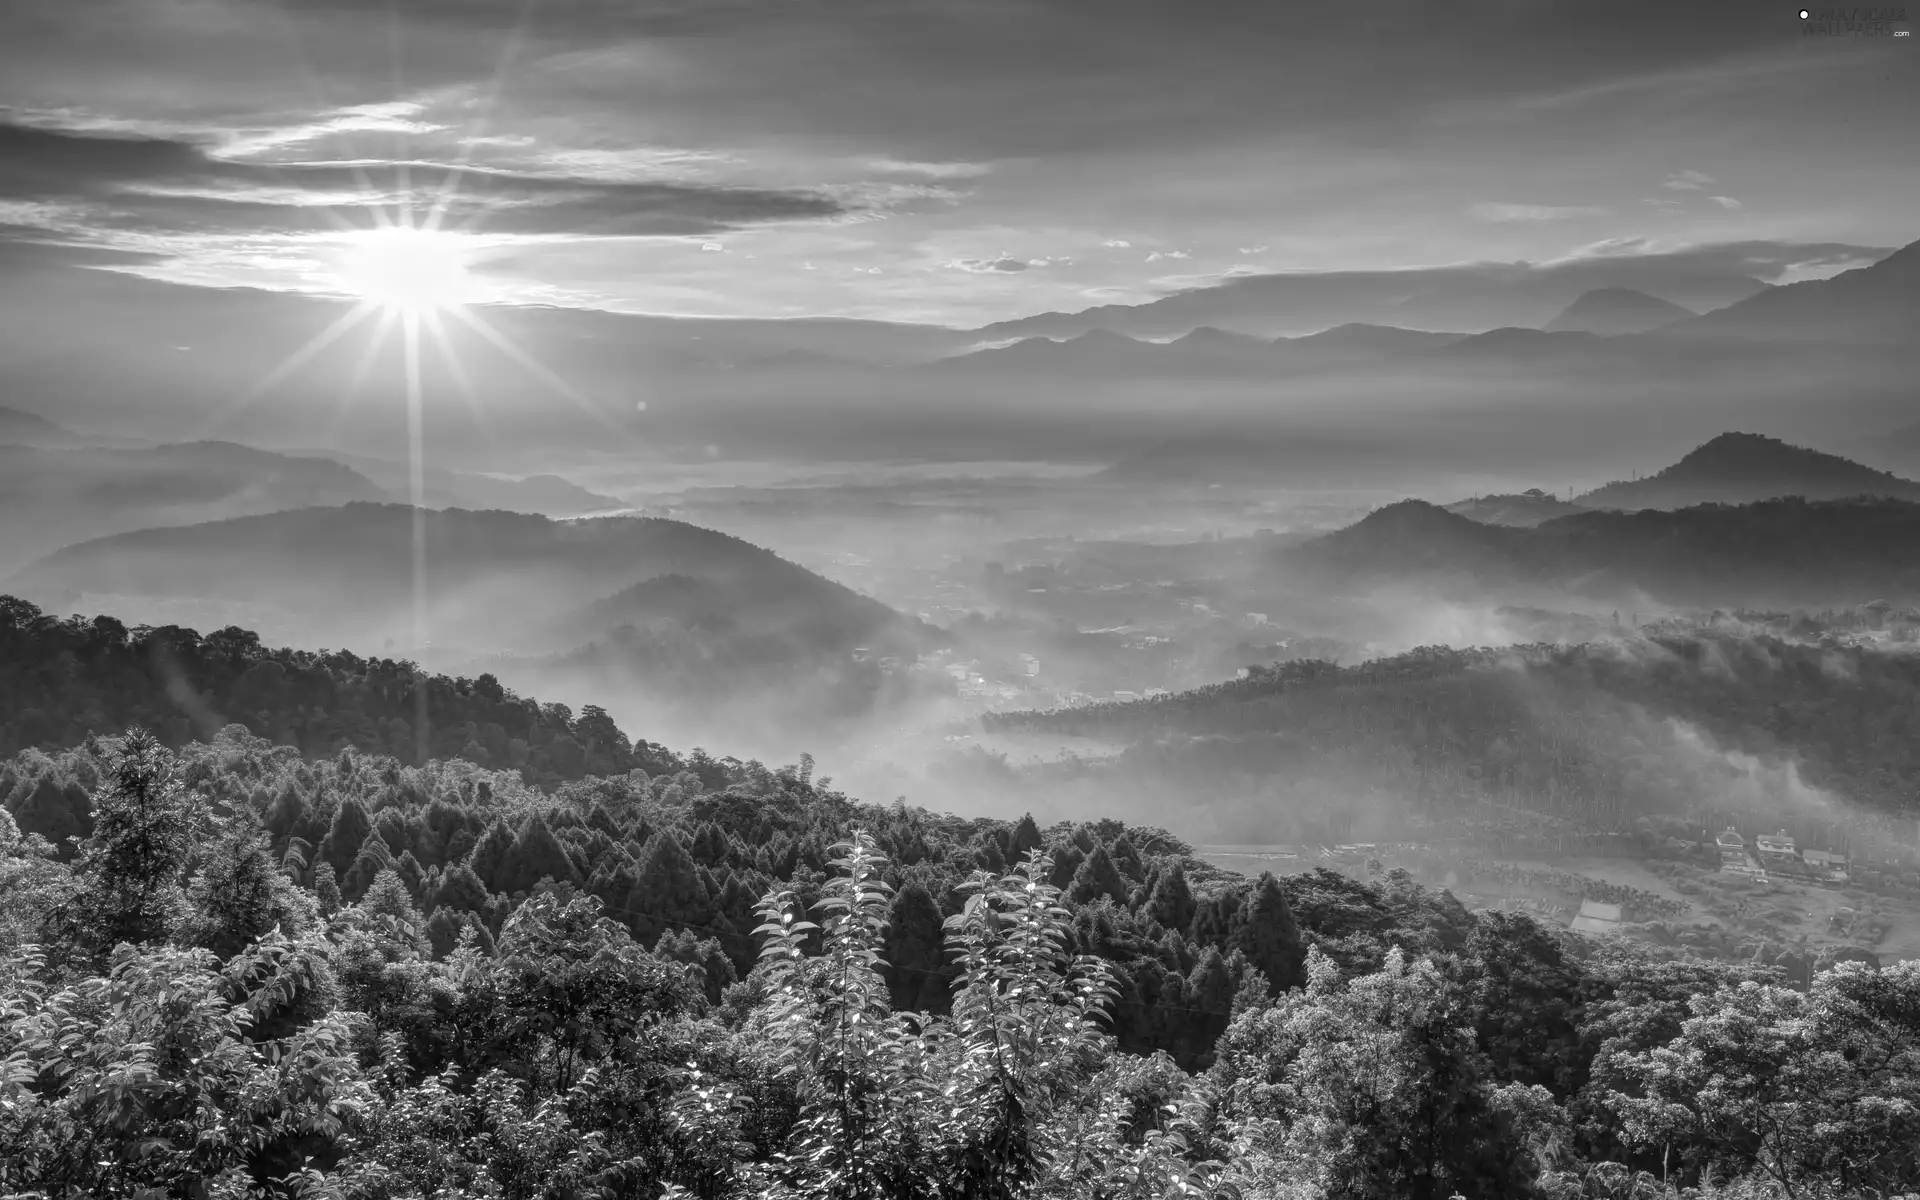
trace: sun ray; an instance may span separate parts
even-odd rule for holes
[[[493,328],[480,316],[468,308],[450,308],[445,310],[505,354],[517,365],[567,400],[609,432],[618,435],[624,440],[631,437],[633,431],[618,426],[604,411],[562,378],[515,345],[512,340]]]
[[[365,302],[355,305],[322,329],[299,348],[285,358],[263,378],[239,394],[201,425],[195,438],[203,438],[277,386],[322,351],[375,311],[376,306]]]
[[[422,317],[441,359],[466,401],[468,410],[474,418],[483,437],[490,443],[495,441],[494,430],[485,405],[458,355],[453,348],[439,311],[427,311]]]
[[[414,662],[421,663],[430,640],[428,621],[426,549],[426,513],[424,491],[424,450],[423,391],[420,363],[420,314],[416,312],[401,313],[406,369],[406,397],[413,584],[412,641]],[[430,744],[425,683],[416,678],[414,688],[415,710],[414,729],[418,761],[425,763]]]
[[[488,126],[505,86],[506,75],[524,44],[540,0],[522,0],[514,27],[506,37],[478,110],[467,126],[457,161],[448,171],[424,227],[434,231],[441,227],[472,161],[474,140]]]
[[[346,421],[349,408],[355,404],[376,359],[397,319],[396,314],[390,311],[382,311],[380,318],[373,330],[352,374],[340,393],[340,402],[335,406],[334,417],[326,435],[330,444],[337,438]]]

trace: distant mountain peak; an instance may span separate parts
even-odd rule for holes
[[[1834,499],[1867,495],[1920,500],[1920,484],[1835,455],[1799,446],[1762,434],[1734,431],[1715,436],[1657,474],[1635,481],[1615,482],[1579,498],[1582,504],[1597,507],[1628,508],[1670,508],[1710,502],[1737,504],[1785,496],[1801,496],[1811,499]]]
[[[1609,336],[1618,336],[1645,332],[1696,316],[1692,310],[1652,295],[1629,288],[1609,287],[1591,290],[1581,295],[1543,328],[1548,332],[1581,332]]]

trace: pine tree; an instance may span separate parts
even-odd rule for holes
[[[371,822],[362,806],[356,798],[348,797],[342,800],[334,814],[328,831],[319,848],[320,858],[332,865],[337,877],[344,878],[372,830]]]
[[[1027,812],[1014,826],[1011,836],[1011,846],[1015,862],[1024,859],[1027,854],[1041,846],[1044,840],[1031,814]]]
[[[419,913],[412,900],[404,881],[394,868],[385,868],[378,872],[357,906],[370,914],[395,918],[411,928],[421,924]]]
[[[556,884],[579,885],[580,879],[574,863],[541,814],[536,811],[523,825],[508,854],[497,885],[498,890],[512,894],[532,890],[543,879],[552,879]]]
[[[916,880],[903,885],[893,897],[886,936],[880,953],[886,965],[883,969],[896,1012],[923,1010],[944,1013],[950,1005],[950,975],[944,972],[944,920],[934,898],[924,884]]]
[[[275,866],[264,829],[249,816],[237,813],[205,855],[187,890],[192,913],[184,937],[191,944],[205,947],[223,960],[231,957],[279,926],[285,934],[297,934],[308,916],[289,878]]]
[[[496,819],[489,827],[469,856],[466,864],[491,892],[502,892],[501,881],[506,878],[508,862],[512,854],[515,837],[503,821]]]
[[[637,869],[637,883],[628,900],[632,911],[625,915],[634,922],[635,939],[650,947],[667,930],[678,928],[707,929],[715,914],[712,897],[708,895],[699,877],[698,866],[671,831],[663,830],[650,841]]]
[[[1176,860],[1160,872],[1144,906],[1148,915],[1164,928],[1184,933],[1192,926],[1196,906],[1182,865]]]
[[[490,895],[488,889],[475,872],[464,863],[457,863],[447,868],[442,874],[438,887],[431,900],[430,908],[448,908],[456,912],[484,912]]]
[[[83,883],[76,915],[80,938],[104,951],[121,942],[146,943],[169,937],[185,911],[184,876],[193,848],[196,801],[177,780],[175,758],[150,732],[136,728],[128,732],[112,761],[110,773],[94,812],[94,829],[81,846],[76,871]]]
[[[341,909],[343,901],[332,864],[323,860],[315,867],[312,888],[319,902],[322,913],[329,916]]]
[[[1251,966],[1263,974],[1278,993],[1288,990],[1304,982],[1305,947],[1298,927],[1279,882],[1271,872],[1263,872],[1253,888],[1251,897],[1236,915],[1229,945],[1244,954]]]
[[[1104,846],[1096,845],[1076,870],[1067,892],[1068,898],[1077,904],[1090,904],[1104,896],[1123,908],[1127,902],[1129,891]]]

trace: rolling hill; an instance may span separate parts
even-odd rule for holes
[[[901,619],[888,608],[744,541],[684,523],[656,518],[616,517],[558,521],[534,515],[456,510],[422,512],[424,596],[435,642],[490,648],[551,648],[540,618],[570,612],[589,600],[659,576],[681,576],[704,585],[703,603],[739,602],[743,613],[767,611],[768,597],[795,620],[836,628],[876,628]],[[415,511],[403,505],[356,503],[116,535],[72,546],[36,561],[9,583],[28,598],[107,594],[261,604],[279,610],[321,644],[361,645],[411,636]]]
[[[1428,581],[1483,593],[1544,588],[1596,599],[1626,602],[1636,598],[1687,606],[1782,605],[1846,606],[1883,598],[1902,603],[1920,595],[1920,503],[1885,499],[1811,501],[1789,497],[1740,506],[1704,505],[1672,511],[1595,511],[1553,519],[1525,529],[1487,525],[1413,499],[1379,509],[1354,525],[1280,552],[1275,559],[1293,576],[1317,575],[1324,587],[1349,588],[1388,582]]]
[[[1586,506],[1563,501],[1539,489],[1531,489],[1523,493],[1477,496],[1444,506],[1446,511],[1485,524],[1504,526],[1529,527],[1544,521],[1588,511]]]
[[[1846,459],[1757,434],[1730,432],[1710,440],[1659,473],[1638,480],[1614,482],[1577,498],[1582,507],[1626,510],[1679,508],[1699,504],[1742,504],[1784,496],[1798,496],[1817,500],[1868,495],[1920,501],[1920,484]]]
[[[390,500],[389,492],[357,472],[335,461],[290,456],[225,442],[193,442],[129,449],[76,446],[0,446],[0,508],[8,516],[0,533],[0,573],[67,544],[142,528],[191,524],[305,507]]]

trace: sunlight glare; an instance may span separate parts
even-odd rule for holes
[[[395,313],[426,314],[461,306],[471,298],[472,288],[465,245],[458,235],[399,225],[356,234],[341,255],[338,271],[343,286],[367,303]]]

